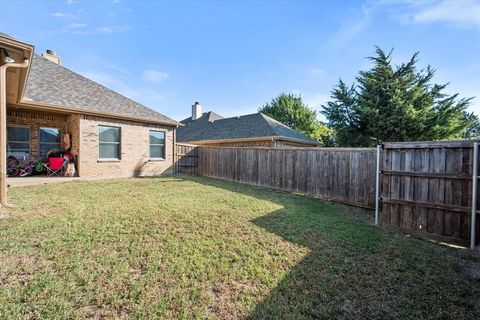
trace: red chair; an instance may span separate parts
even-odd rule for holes
[[[48,158],[48,164],[44,164],[45,169],[46,167],[47,172],[47,176],[63,176],[64,165],[65,161],[63,157],[52,157]]]

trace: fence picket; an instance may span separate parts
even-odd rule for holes
[[[177,172],[211,177],[274,188],[292,192],[299,192],[352,205],[370,208],[375,208],[375,178],[376,148],[273,148],[251,147],[244,148],[234,147],[199,147],[178,144],[177,149]],[[381,223],[438,236],[448,237],[467,242],[470,237],[470,208],[472,201],[472,141],[452,141],[451,142],[387,143],[383,145],[381,168],[382,202]]]

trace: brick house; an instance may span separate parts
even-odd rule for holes
[[[213,111],[202,113],[200,104],[197,101],[192,107],[192,116],[179,122],[185,125],[177,129],[177,142],[187,143],[197,145],[249,147],[253,146],[266,147],[315,147],[321,144],[317,141],[290,128],[270,117],[261,113],[257,113],[235,117],[224,118]]]
[[[163,115],[61,66],[60,59],[54,52],[49,50],[41,56],[34,54],[34,47],[0,33],[1,66],[6,67],[6,79],[0,85],[5,90],[0,107],[6,111],[6,141],[2,141],[2,146],[6,146],[6,154],[1,155],[3,160],[10,154],[22,160],[43,159],[51,148],[68,150],[75,155],[78,175],[85,176],[109,175],[115,176],[154,175],[173,172],[175,134],[179,123]]]

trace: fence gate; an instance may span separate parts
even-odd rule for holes
[[[197,175],[198,163],[198,147],[194,145],[185,144],[181,144],[177,143],[176,146],[175,172],[175,173],[191,175]]]
[[[402,143],[385,143],[383,147],[381,167],[382,200],[381,223],[405,229],[421,231],[431,236],[447,237],[465,243],[470,243],[472,231],[472,201],[474,202],[477,221],[474,227],[477,235],[475,245],[479,242],[479,228],[477,208],[472,192],[472,186],[474,166],[473,141],[454,141],[450,142]]]

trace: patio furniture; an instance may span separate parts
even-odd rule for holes
[[[63,176],[63,174],[65,159],[62,157],[50,157],[47,164],[44,163],[44,166],[47,171],[47,176],[59,176],[59,177]]]

